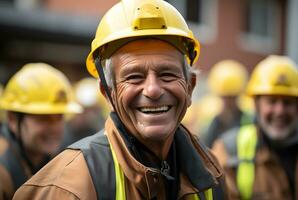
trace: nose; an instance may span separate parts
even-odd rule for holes
[[[278,114],[283,114],[285,112],[286,108],[286,103],[282,100],[279,99],[275,104],[275,113]]]
[[[49,128],[49,130],[52,135],[61,136],[63,134],[64,128],[64,120],[63,115],[59,114],[55,115],[50,116],[49,121],[48,123],[51,128]]]
[[[158,99],[163,95],[164,91],[164,89],[162,87],[161,83],[158,78],[156,74],[152,73],[149,73],[146,78],[145,83],[144,81],[143,95],[149,98],[154,100]]]

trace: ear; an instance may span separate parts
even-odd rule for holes
[[[16,114],[10,111],[8,111],[7,114],[7,122],[8,126],[14,134],[17,134],[18,130],[18,122]]]
[[[101,94],[103,95],[108,103],[109,107],[111,111],[115,111],[114,110],[109,98],[108,97],[108,96],[102,83],[100,79],[99,81],[99,86]],[[110,90],[112,94],[112,92],[114,91]]]
[[[197,79],[197,75],[195,73],[191,73],[188,81],[188,86],[187,90],[188,88],[187,95],[188,95],[187,99],[188,99],[187,105],[188,107],[191,105],[192,101],[191,98],[192,100],[192,94],[194,89],[196,85]]]

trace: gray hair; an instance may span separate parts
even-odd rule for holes
[[[112,57],[108,58],[100,61],[103,68],[104,74],[106,81],[107,84],[109,88],[115,89],[116,85],[116,82],[114,76],[113,66]],[[187,82],[189,81],[192,75],[197,75],[198,73],[198,71],[191,67],[188,63],[186,56],[184,56],[183,63],[183,73]]]
[[[116,83],[114,76],[112,60],[112,58],[108,58],[108,59],[101,60],[101,65],[103,68],[104,76],[106,80],[107,86],[110,88],[115,89]]]

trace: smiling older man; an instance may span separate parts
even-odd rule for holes
[[[68,150],[64,151],[28,182],[16,193],[15,199],[29,198],[34,199],[163,199],[223,199],[221,182],[223,175],[213,156],[209,152],[180,122],[191,103],[191,95],[196,82],[196,77],[190,66],[197,59],[199,52],[199,44],[188,28],[183,18],[174,7],[162,0],[123,0],[108,11],[101,21],[95,38],[92,44],[92,49],[87,59],[87,67],[90,73],[96,77],[100,76],[101,91],[106,97],[113,111],[107,120],[103,131],[70,146]]]

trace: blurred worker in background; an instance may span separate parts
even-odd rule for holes
[[[50,160],[51,157],[59,150],[62,139],[64,124],[63,114],[68,113],[76,113],[81,111],[81,107],[77,104],[71,101],[71,87],[69,81],[61,72],[46,64],[42,63],[32,63],[24,66],[9,80],[0,100],[0,108],[7,111],[7,122],[3,126],[1,131],[0,144],[0,199],[11,199],[17,188],[21,185]]]
[[[289,200],[298,199],[298,132],[297,128],[298,122],[298,76],[297,65],[287,57],[281,56],[270,56],[259,63],[254,70],[247,86],[247,94],[254,97],[256,116],[256,122],[248,125],[244,125],[234,128],[223,134],[221,138],[216,141],[213,147],[215,153],[226,171],[227,179],[227,183],[231,199],[252,199]]]
[[[238,98],[242,93],[245,88],[248,74],[245,67],[240,63],[234,60],[224,60],[215,64],[212,68],[208,77],[208,84],[211,92],[220,97],[222,100],[221,112],[212,120],[206,132],[203,137],[205,143],[208,147],[212,147],[214,142],[222,133],[231,128],[235,126],[239,126],[240,124],[250,122],[249,117],[241,111],[237,103]]]
[[[78,114],[70,115],[67,121],[66,126],[66,130],[64,135],[62,149],[66,148],[69,145],[84,137],[89,136],[99,131],[104,128],[104,122],[108,116],[109,112],[109,108],[107,103],[105,100],[104,96],[100,93],[99,88],[99,81],[94,78],[83,78],[74,85],[74,95],[75,99],[84,109],[83,113]]]
[[[100,76],[100,85],[101,91],[106,97],[113,110],[106,121],[104,130],[94,135],[79,141],[60,154],[29,180],[16,192],[14,199],[66,199],[156,199],[160,200],[191,199],[195,200],[200,199],[223,199],[222,190],[223,177],[222,170],[210,152],[180,123],[187,109],[191,104],[191,98],[193,89],[196,84],[196,77],[191,66],[198,59],[200,47],[199,43],[194,37],[181,14],[167,2],[162,0],[122,0],[110,9],[102,19],[97,30],[87,61],[88,71],[95,77]]]
[[[192,102],[192,104],[188,109],[182,121],[182,123],[194,133],[198,135],[199,137],[203,136],[206,132],[206,130],[210,124],[210,122],[215,116],[221,112],[222,108],[223,107],[221,98],[211,93],[207,93],[207,94]]]

